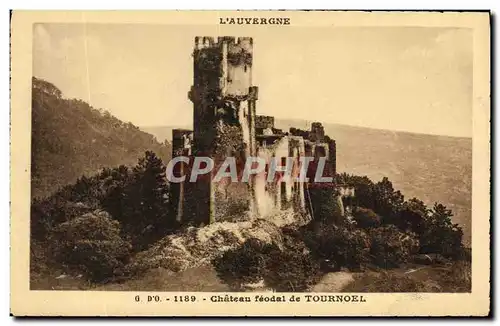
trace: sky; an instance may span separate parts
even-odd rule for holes
[[[250,36],[254,39],[253,84],[259,87],[258,114],[272,115],[278,118],[297,119],[421,133],[468,137],[472,136],[472,33],[469,29],[413,27],[281,27],[241,29],[242,34],[231,36]],[[138,126],[186,126],[192,123],[192,104],[186,95],[192,84],[193,72],[192,54],[195,36],[225,36],[221,26],[187,26],[128,24],[79,24],[34,24],[33,75],[55,84],[67,98],[80,98],[95,107],[105,109],[120,119]]]

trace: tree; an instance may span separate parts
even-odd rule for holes
[[[42,91],[46,93],[47,94],[60,98],[62,97],[62,92],[53,84],[45,80],[34,77],[32,77],[32,84],[34,89],[37,89]]]
[[[382,219],[383,224],[397,224],[398,215],[403,205],[404,201],[404,197],[400,191],[395,191],[391,181],[390,182],[386,176],[381,181],[375,184],[373,189],[374,195],[374,205],[373,210],[378,214],[382,216],[383,220]]]
[[[343,208],[340,203],[336,200],[339,194],[334,184],[313,184],[308,187],[306,194],[313,208],[311,212],[315,221],[337,224],[341,224],[344,222],[343,215]]]
[[[439,253],[446,257],[458,258],[463,254],[464,250],[462,242],[463,232],[461,227],[457,224],[452,223],[452,212],[443,205],[436,202],[428,217],[426,217],[424,231],[421,236],[421,253]]]
[[[350,175],[346,173],[341,174],[337,175],[337,184],[341,185],[350,186],[354,187],[355,196],[354,205],[362,207],[372,209],[374,209],[375,204],[374,193],[374,183],[366,176],[360,176]]]
[[[111,172],[111,179],[114,183],[108,186],[112,189],[107,197],[103,202],[103,206],[117,219],[121,221],[123,226],[123,231],[131,237],[135,248],[139,250],[142,249],[175,227],[174,223],[175,219],[169,219],[168,200],[169,189],[165,174],[167,170],[161,159],[157,157],[155,153],[147,151],[130,173],[123,168]]]
[[[425,229],[425,221],[429,213],[429,210],[425,204],[420,200],[416,198],[412,198],[411,200],[405,201],[399,215],[398,222],[397,226],[404,231],[410,231],[415,233],[421,236]]]
[[[126,216],[123,212],[129,204],[126,199],[126,192],[134,180],[132,172],[128,167],[122,165],[109,172],[109,176],[107,177],[104,183],[106,190],[106,195],[102,198],[101,203],[102,207],[111,214],[113,218],[119,220],[123,225],[126,221]],[[106,175],[108,173],[104,170],[101,175]]]

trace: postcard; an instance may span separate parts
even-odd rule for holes
[[[490,12],[253,11],[13,11],[11,27],[11,313],[15,316],[474,316],[488,316],[490,309]]]

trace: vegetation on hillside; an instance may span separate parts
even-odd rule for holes
[[[331,217],[314,220],[305,225],[292,225],[279,229],[276,225],[248,222],[219,222],[201,229],[193,227],[181,230],[169,208],[169,185],[165,180],[165,164],[152,152],[147,152],[133,168],[122,166],[105,170],[92,177],[81,176],[75,184],[64,187],[49,198],[34,201],[31,214],[32,240],[50,247],[51,256],[45,260],[63,269],[80,271],[94,282],[112,281],[134,277],[150,269],[160,267],[180,271],[211,259],[219,277],[236,290],[245,284],[260,281],[279,291],[304,291],[317,282],[323,273],[347,268],[353,271],[361,271],[367,268],[397,268],[413,262],[417,254],[438,255],[445,262],[471,260],[467,250],[463,245],[461,228],[451,222],[452,212],[438,202],[431,209],[415,198],[405,201],[403,195],[392,187],[391,181],[384,179],[376,184],[364,177],[339,175],[338,180],[355,187],[356,196],[350,207],[352,218]],[[337,209],[330,209],[324,205],[339,205],[336,201],[325,201],[320,197],[325,211],[338,215]],[[32,272],[41,271],[39,256],[32,255]]]
[[[366,176],[375,182],[387,176],[394,186],[409,198],[416,197],[431,207],[436,201],[444,204],[454,212],[453,222],[461,225],[464,232],[463,240],[466,245],[471,245],[472,152],[472,138],[453,137],[368,128],[329,123],[325,121],[323,125],[326,134],[337,141],[337,171],[343,171],[360,176]],[[303,120],[287,120],[275,118],[275,127],[286,130],[292,127],[305,126],[309,127],[310,123]],[[156,133],[155,129],[150,131]]]
[[[382,225],[392,225],[405,232],[409,232],[416,235],[420,243],[420,252],[440,254],[448,258],[458,258],[465,253],[462,240],[463,236],[462,228],[457,224],[452,222],[453,213],[443,205],[436,202],[432,208],[427,207],[421,200],[414,198],[405,201],[403,194],[394,188],[392,184],[387,178],[383,178],[380,182],[374,183],[369,178],[350,175],[344,173],[337,176],[337,183],[353,186],[355,190],[355,198],[353,203],[355,219],[359,219],[359,209],[366,211],[368,209],[379,216]],[[361,221],[360,227],[366,227],[367,221]],[[378,219],[378,217],[372,216],[367,219]]]
[[[152,150],[162,159],[168,161],[171,156],[171,148],[169,143],[160,143],[151,135],[142,131],[131,123],[125,123],[113,116],[105,110],[94,108],[80,99],[70,99],[64,98],[60,90],[49,82],[33,77],[32,84],[32,145],[31,152],[32,198],[48,196],[59,188],[73,182],[82,175],[91,176],[103,168],[124,165],[133,165],[146,150]]]
[[[102,210],[120,224],[116,226],[122,238],[132,243],[134,251],[140,251],[177,228],[176,222],[170,213],[168,200],[169,186],[165,177],[165,165],[153,152],[147,151],[134,167],[128,167],[121,165],[115,168],[105,168],[99,173],[91,177],[82,176],[72,185],[65,186],[48,198],[33,200],[31,208],[31,238],[42,242],[63,224],[82,217],[97,210]],[[88,227],[98,227],[97,223]]]
[[[230,283],[238,282],[246,283],[261,279],[267,286],[280,291],[294,291],[307,289],[319,279],[322,274],[347,268],[352,271],[375,270],[374,282],[382,277],[380,271],[388,277],[384,290],[382,281],[362,289],[356,287],[357,292],[378,290],[382,292],[396,291],[433,291],[438,292],[453,289],[460,292],[470,291],[470,250],[464,247],[462,240],[463,233],[460,227],[451,221],[452,213],[443,204],[436,203],[433,208],[429,208],[421,201],[415,198],[405,201],[402,193],[394,189],[391,182],[386,178],[375,184],[366,177],[343,174],[337,176],[337,182],[354,187],[356,195],[354,201],[345,200],[354,216],[341,220],[339,216],[325,219],[323,215],[307,225],[284,230],[284,237],[290,240],[283,242],[282,248],[268,247],[250,239],[240,247],[227,252],[213,263],[223,279]],[[409,264],[417,263],[421,255],[425,259],[435,257],[431,264],[441,265],[444,271],[433,275],[434,283],[428,282],[400,273],[391,272],[392,269],[402,268]],[[313,196],[312,200],[321,200],[322,212],[335,212],[334,208],[324,207],[329,205],[336,206],[335,201]],[[279,285],[274,284],[271,275],[279,275]],[[358,279],[356,284],[365,284],[368,280]],[[446,266],[450,264],[459,270],[453,271]],[[281,272],[282,266],[286,266],[286,273]],[[258,268],[248,269],[249,264]]]

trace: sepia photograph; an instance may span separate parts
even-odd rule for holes
[[[269,312],[281,302],[292,305],[276,314],[294,315],[302,303],[312,316],[314,304],[341,307],[350,306],[364,316],[363,305],[376,304],[375,294],[408,295],[410,300],[425,301],[420,295],[469,295],[489,289],[489,254],[472,253],[489,248],[489,13],[469,13],[472,22],[480,22],[481,30],[464,25],[467,20],[445,13],[352,13],[360,24],[344,24],[348,13],[323,12],[242,12],[197,13],[165,13],[174,20],[164,24],[151,13],[148,23],[116,19],[121,15],[100,13],[40,15],[33,11],[25,28],[32,36],[23,49],[32,49],[23,66],[24,128],[22,137],[13,133],[22,128],[13,121],[12,134],[27,144],[22,156],[27,165],[15,167],[23,176],[22,218],[13,208],[12,219],[23,219],[24,235],[15,245],[26,247],[26,291],[42,296],[125,295],[128,304],[152,305],[160,314],[166,302],[185,306],[233,303],[268,305]],[[402,24],[406,18],[421,22],[429,14],[442,24]],[[306,25],[318,14],[323,22]],[[489,295],[476,302],[489,304]],[[374,314],[396,314],[389,309]],[[483,102],[478,110],[477,99],[482,96]]]

